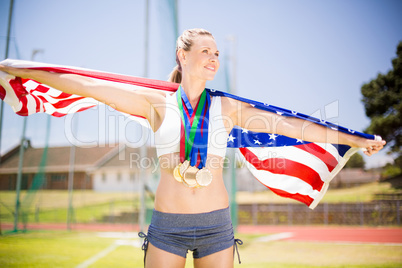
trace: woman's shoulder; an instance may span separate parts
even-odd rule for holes
[[[239,101],[236,100],[232,98],[224,96],[223,96],[219,98],[221,99],[221,101],[222,111],[231,112],[236,111],[239,105]]]
[[[241,110],[241,106],[240,102],[232,98],[224,96],[222,96],[221,98],[220,96],[221,104],[221,114],[228,119],[230,118],[232,123],[233,122],[236,123],[238,112],[240,108]]]

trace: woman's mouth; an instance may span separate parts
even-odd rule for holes
[[[215,72],[215,66],[207,65],[209,66],[205,66],[205,68],[211,71]]]

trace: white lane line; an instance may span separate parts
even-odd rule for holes
[[[138,233],[136,232],[99,232],[97,233],[98,237],[108,238],[125,239],[130,239],[139,238]]]
[[[115,241],[115,242],[117,245],[128,246],[132,246],[137,248],[141,248],[142,247],[142,243],[140,239],[130,240],[123,239],[120,239]]]
[[[85,268],[94,263],[116,249],[119,245],[116,243],[115,243],[111,245],[97,254],[85,261],[77,266],[75,267],[78,268]]]
[[[267,242],[280,240],[289,238],[293,237],[293,233],[291,232],[285,232],[283,233],[279,233],[266,236],[261,237],[256,239],[255,241],[260,242]]]
[[[124,239],[119,239],[115,241],[115,242],[105,249],[93,256],[77,266],[75,267],[78,268],[86,268],[116,249],[117,247],[122,246],[126,246],[141,247],[142,245],[141,241],[138,236],[138,233],[132,232],[100,232],[99,234],[98,232],[98,237],[113,238],[126,238]],[[137,238],[133,240],[127,240],[131,238]]]

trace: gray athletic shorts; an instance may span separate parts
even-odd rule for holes
[[[151,222],[148,231],[148,235],[142,234],[152,245],[158,248],[185,258],[188,250],[193,251],[193,258],[201,258],[226,249],[235,246],[235,242],[241,244],[241,240],[235,240],[230,214],[229,208],[227,208],[206,213],[194,214],[183,214],[165,213],[154,210]]]

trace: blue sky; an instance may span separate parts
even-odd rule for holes
[[[300,1],[293,0],[275,1],[252,0],[246,1],[233,0],[212,1],[179,0],[178,24],[180,33],[185,29],[197,27],[208,29],[214,35],[221,53],[221,71],[209,87],[226,90],[225,68],[230,72],[238,95],[312,115],[361,131],[369,124],[361,100],[360,87],[381,73],[385,73],[391,69],[391,59],[395,57],[397,44],[402,40],[402,1],[379,0],[327,1],[310,0]],[[36,61],[82,67],[137,76],[144,76],[144,40],[145,0],[137,1],[120,0],[116,1],[86,0],[55,1],[47,0],[15,0],[10,58],[31,59],[33,49],[43,50],[34,57]],[[167,2],[163,0],[150,0],[150,40],[148,77],[165,80],[174,64],[174,32]],[[133,123],[124,122],[119,116],[104,107],[82,113],[78,116],[77,139],[82,142],[105,143],[120,140],[137,143],[139,127]],[[9,107],[5,107],[1,148],[2,153],[18,144],[21,135],[22,118],[13,114]],[[34,115],[28,119],[27,135],[35,146],[44,146],[46,115]],[[51,145],[68,145],[70,140],[66,125],[71,124],[71,118],[53,119]],[[9,0],[0,0],[0,57],[4,59],[6,29]],[[386,156],[382,155],[364,159],[370,167],[386,162]]]

